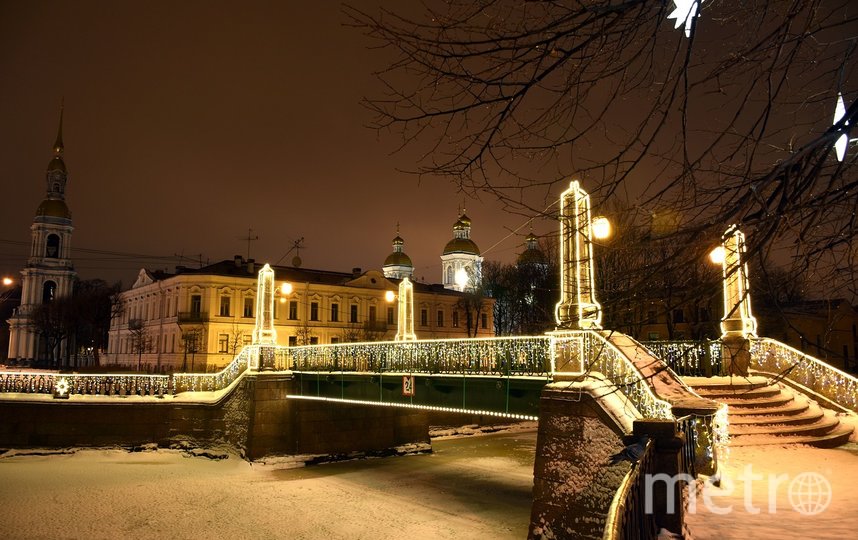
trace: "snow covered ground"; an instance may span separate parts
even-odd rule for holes
[[[720,488],[698,486],[697,512],[687,514],[686,524],[694,539],[779,539],[795,538],[844,540],[858,536],[858,445],[852,443],[837,449],[822,449],[799,446],[780,446],[776,445],[740,447],[731,449]],[[712,504],[706,505],[699,488],[709,491]],[[733,486],[732,493],[728,493],[730,482]],[[729,512],[718,514],[729,507]]]
[[[536,431],[502,433],[435,441],[435,454],[351,461],[287,470],[282,463],[250,464],[234,456],[219,460],[187,456],[180,451],[163,450],[131,453],[123,450],[80,450],[68,454],[8,456],[0,459],[0,537],[5,539],[110,538],[135,537],[162,538],[261,538],[320,539],[525,538],[529,521]]]

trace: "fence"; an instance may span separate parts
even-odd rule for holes
[[[722,353],[720,340],[712,341],[646,341],[641,343],[656,357],[663,360],[678,376],[705,376],[720,375],[722,371]]]

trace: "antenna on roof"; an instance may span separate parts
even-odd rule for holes
[[[292,242],[292,245],[288,251],[282,256],[277,261],[273,266],[276,266],[287,256],[293,251],[297,252],[296,253],[292,260],[292,266],[297,268],[301,266],[302,262],[300,255],[300,249],[306,249],[306,247],[302,245],[304,241],[304,237],[302,237]]]
[[[250,259],[251,242],[259,239],[259,235],[254,235],[252,228],[248,228],[247,237],[238,239],[241,240],[247,241],[247,254],[246,259]]]

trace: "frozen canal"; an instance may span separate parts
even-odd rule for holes
[[[8,539],[43,538],[293,538],[322,539],[526,538],[530,510],[536,430],[433,441],[435,454],[352,461],[286,470],[275,465],[251,465],[235,457],[220,461],[186,457],[175,451],[129,453],[117,450],[83,450],[67,455],[5,457],[0,460],[0,537]]]

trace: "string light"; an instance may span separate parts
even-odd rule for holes
[[[539,417],[530,415],[492,411],[432,406],[408,403],[371,401],[324,397],[320,396],[288,395],[287,399],[296,399],[333,402],[361,405],[383,406],[444,412],[451,412],[500,417],[521,420],[537,421]]]

